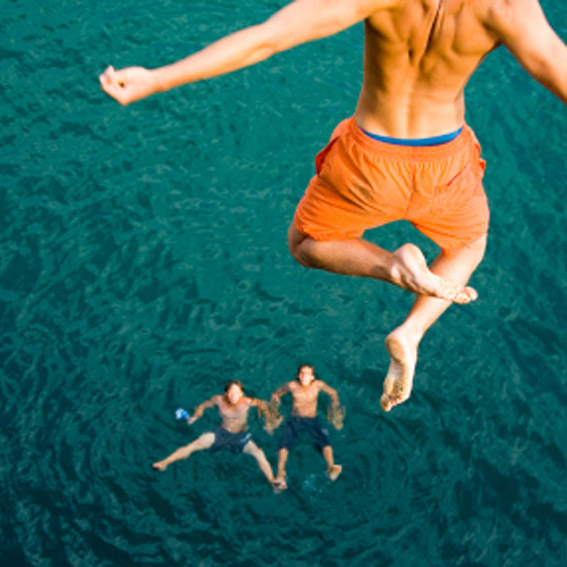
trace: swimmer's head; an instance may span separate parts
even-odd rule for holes
[[[306,387],[310,385],[316,378],[314,368],[313,366],[304,364],[300,366],[297,371],[297,379],[302,386]]]
[[[226,385],[224,391],[226,400],[233,405],[237,404],[243,396],[244,392],[242,382],[238,380],[230,380]]]

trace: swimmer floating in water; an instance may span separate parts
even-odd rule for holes
[[[485,165],[474,133],[465,122],[464,86],[487,54],[504,44],[531,76],[567,103],[567,47],[550,27],[537,0],[295,0],[261,24],[238,31],[173,64],[153,70],[136,67],[116,71],[110,66],[100,78],[103,90],[123,105],[184,84],[221,75],[260,62],[275,54],[307,42],[330,36],[364,20],[365,37],[363,82],[354,116],[338,124],[327,147],[316,157],[316,173],[298,207],[288,233],[290,251],[301,265],[347,275],[368,277],[387,281],[419,295],[404,322],[387,336],[385,343],[391,359],[380,404],[386,411],[410,397],[420,341],[429,328],[453,302],[463,304],[476,300],[477,292],[466,283],[484,256],[489,216],[482,180]],[[409,242],[391,253],[361,238],[365,230],[401,219],[408,220],[442,249],[440,254],[429,267],[420,249]]]
[[[327,472],[330,479],[335,481],[341,473],[343,466],[335,464],[332,447],[326,430],[322,427],[317,415],[317,405],[319,392],[325,392],[331,397],[333,409],[328,413],[337,429],[342,429],[345,408],[341,408],[337,392],[321,380],[316,379],[314,368],[309,365],[303,365],[299,367],[296,380],[288,382],[276,390],[271,397],[270,404],[279,406],[281,397],[290,392],[293,402],[291,414],[284,424],[278,447],[278,467],[274,485],[278,489],[283,490],[287,488],[286,466],[289,454],[299,436],[303,434],[309,435],[314,441],[317,448],[322,454],[327,464]]]
[[[247,420],[249,409],[256,406],[266,417],[266,428],[270,434],[272,430],[267,411],[267,405],[265,401],[244,396],[242,383],[237,380],[231,380],[226,385],[224,395],[217,395],[199,405],[195,410],[192,417],[187,418],[187,423],[192,424],[202,416],[205,409],[217,406],[223,423],[213,432],[207,432],[191,443],[178,449],[166,458],[153,464],[154,469],[165,471],[170,464],[179,460],[186,459],[195,452],[207,449],[211,452],[226,450],[235,453],[243,453],[251,455],[256,459],[259,467],[272,485],[274,481],[273,471],[263,452],[252,439],[251,433],[247,430]]]

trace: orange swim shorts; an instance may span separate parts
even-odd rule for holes
[[[406,146],[387,143],[373,139],[360,129],[352,117],[341,122],[334,131],[328,144],[315,158],[316,172],[296,210],[293,222],[296,229],[318,241],[340,240],[361,237],[365,230],[398,220],[407,220],[447,252],[469,244],[488,233],[489,209],[482,182],[486,162],[480,157],[480,146],[471,128],[465,125],[459,135],[449,142],[431,146]]]

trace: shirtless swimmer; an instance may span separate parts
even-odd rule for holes
[[[267,410],[267,403],[262,400],[245,396],[242,383],[237,380],[231,380],[226,384],[224,395],[216,395],[197,406],[193,415],[187,418],[187,422],[190,426],[201,417],[206,409],[216,407],[222,420],[221,425],[214,431],[204,433],[194,441],[185,446],[179,448],[163,460],[154,463],[153,468],[164,472],[170,464],[190,457],[194,452],[206,450],[213,452],[224,450],[234,453],[242,453],[251,455],[255,458],[260,469],[270,483],[274,483],[273,471],[263,451],[253,440],[247,425],[248,414],[251,407],[257,407],[266,419],[266,428],[269,433],[273,431]]]

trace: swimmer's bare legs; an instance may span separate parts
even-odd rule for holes
[[[249,441],[243,448],[243,453],[251,455],[255,458],[257,462],[259,467],[266,477],[271,484],[275,483],[272,469],[262,449],[260,449],[253,441]]]
[[[277,474],[273,484],[282,490],[287,488],[287,483],[286,466],[290,450],[283,448],[278,451],[278,463]],[[327,464],[327,471],[330,479],[335,481],[342,472],[342,466],[335,464],[333,452],[331,445],[327,445],[322,450],[322,454]]]
[[[334,482],[342,472],[342,466],[334,463],[334,459],[333,452],[331,445],[326,445],[322,450],[322,454],[327,464],[327,471],[329,478]]]
[[[172,463],[181,460],[186,459],[194,452],[209,449],[213,444],[215,440],[215,434],[212,432],[208,432],[203,434],[196,440],[186,446],[180,448],[166,458],[153,464],[153,468],[163,471]]]
[[[454,302],[464,304],[477,299],[477,294],[475,290],[439,276],[428,269],[423,255],[418,247],[412,244],[406,244],[391,253],[363,239],[347,239],[339,241],[317,241],[298,231],[292,223],[288,231],[288,241],[290,250],[295,259],[304,266],[352,276],[368,277],[387,281],[418,294],[441,298]]]
[[[408,399],[411,393],[419,343],[426,332],[451,304],[451,302],[427,296],[418,296],[404,323],[393,331],[386,339],[386,346],[391,357],[390,365],[387,376],[384,382],[384,393],[381,399],[382,408],[386,411]],[[450,254],[440,254],[430,266],[431,272],[464,286],[484,256],[486,245],[486,237],[482,237],[468,246]]]
[[[318,242],[301,233],[292,225],[288,232],[289,246],[293,256],[303,265],[346,275],[369,277],[385,280],[417,293],[418,297],[403,324],[392,332],[386,339],[386,346],[392,359],[385,382],[381,405],[385,411],[406,400],[411,393],[419,343],[427,330],[453,302],[467,303],[477,298],[476,290],[464,286],[484,256],[486,237],[482,237],[468,246],[450,254],[440,254],[428,270],[422,254],[416,246],[410,244],[403,246],[394,253],[390,253],[364,240],[356,239],[328,242]]]

